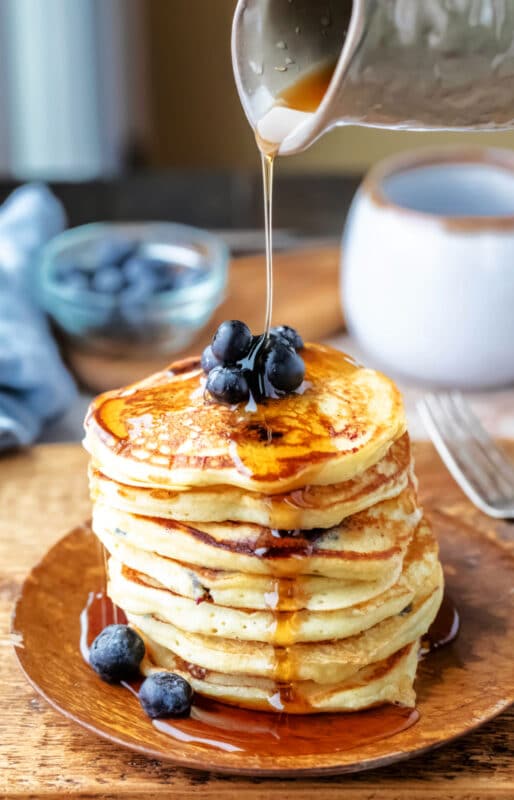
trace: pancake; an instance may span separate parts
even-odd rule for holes
[[[122,604],[125,612],[141,615],[151,614],[176,626],[187,624],[188,631],[205,635],[236,638],[240,641],[259,641],[271,643],[278,647],[285,646],[300,642],[314,642],[353,636],[392,616],[398,615],[411,604],[415,596],[415,590],[402,580],[393,587],[378,597],[354,607],[329,611],[312,612],[306,609],[294,612],[277,612],[261,610],[235,609],[206,602],[198,604],[194,601],[171,592],[145,576],[123,566],[113,558],[109,560],[109,595],[118,606]]]
[[[414,642],[383,661],[368,665],[348,679],[321,686],[310,682],[293,682],[287,689],[287,713],[351,712],[387,703],[395,703],[410,707],[415,705],[415,695],[413,687],[418,657],[418,643]],[[225,703],[251,709],[281,712],[285,709],[281,685],[242,678],[229,674],[207,672],[188,665],[146,637],[147,655],[143,661],[141,669],[146,676],[156,671],[166,670],[184,676],[196,692]]]
[[[186,619],[188,632],[247,641],[267,642],[279,647],[288,646],[300,642],[317,642],[354,636],[388,618],[398,615],[418,597],[428,595],[441,582],[437,547],[432,535],[422,528],[419,536],[415,536],[407,554],[401,576],[393,587],[366,602],[349,607],[328,611],[312,611],[305,609],[291,613],[220,606],[210,600],[200,603],[171,591],[149,577],[123,565],[113,557],[109,561],[109,594],[115,603],[122,606],[125,612],[141,615],[149,614],[182,628]]]
[[[404,435],[406,424],[401,397],[395,385],[382,374],[356,365],[349,357],[333,349],[317,345],[306,345],[302,352],[307,372],[301,392],[275,400],[264,400],[253,410],[207,402],[204,397],[205,379],[198,359],[187,359],[125,389],[105,393],[93,401],[86,419],[85,445],[104,474],[121,483],[153,488],[223,486],[235,486],[250,492],[282,494],[310,485],[331,485],[351,480],[381,460],[392,443]]]
[[[311,643],[299,643],[281,651],[266,643],[246,642],[213,636],[207,637],[185,631],[150,615],[127,614],[130,623],[145,636],[188,663],[192,663],[203,669],[240,675],[260,677],[271,680],[308,681],[324,684],[346,679],[369,664],[384,659],[425,634],[436,615],[440,605],[443,591],[442,573],[439,572],[440,580],[429,596],[418,598],[402,613],[386,620],[356,636],[329,642]],[[287,676],[284,676],[284,652],[287,657]]]
[[[298,529],[305,530],[320,527],[333,527],[345,518],[384,500],[397,496],[408,484],[411,461],[409,437],[405,434],[394,442],[380,461],[354,478],[339,484],[324,486],[310,486],[280,495],[266,495],[254,492],[250,493],[233,486],[216,486],[182,489],[151,488],[118,483],[93,466],[90,470],[90,488],[92,497],[107,505],[136,514],[188,522],[221,522],[226,521],[245,522],[276,529]]]
[[[402,401],[394,384],[380,373],[360,367],[342,353],[317,345],[306,345],[302,352],[306,367],[306,381],[294,395],[231,407],[215,403],[205,392],[205,377],[198,359],[188,359],[124,389],[103,394],[91,404],[85,423],[94,531],[108,552],[108,594],[146,641],[143,674],[166,670],[183,675],[198,693],[244,708],[305,713],[357,710],[388,702],[412,706],[419,642],[437,615],[445,584],[436,541],[419,505]]]
[[[103,532],[97,534],[109,553],[125,565],[148,576],[167,588],[198,603],[209,599],[217,605],[231,607],[293,611],[305,608],[312,610],[329,610],[348,607],[364,602],[387,590],[397,581],[401,571],[401,564],[397,561],[396,568],[374,581],[353,581],[305,575],[294,578],[278,578],[268,575],[211,569],[174,560],[149,551],[135,548],[124,541],[122,537]]]
[[[345,520],[338,526],[327,530],[279,532],[257,526],[234,523],[196,523],[195,527],[170,520],[143,517],[114,509],[97,502],[93,511],[93,529],[100,538],[106,533],[120,537],[132,546],[178,560],[214,569],[295,577],[299,575],[315,575],[353,580],[380,580],[397,569],[421,516],[413,486],[409,486],[399,497],[378,504]]]

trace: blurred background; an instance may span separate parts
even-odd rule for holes
[[[145,169],[162,170],[255,171],[258,167],[257,152],[235,90],[230,54],[230,28],[236,0],[0,0],[0,173],[6,178],[73,181],[131,174]],[[360,174],[380,158],[421,144],[419,134],[339,127],[304,154],[281,161],[280,173]],[[491,134],[425,133],[422,145],[467,142],[514,147],[514,132]]]
[[[235,90],[230,53],[230,33],[235,0],[0,0],[0,199],[4,199],[14,183],[38,178],[51,183],[64,203],[72,226],[95,219],[167,219],[222,229],[256,229],[263,222],[258,152]],[[302,154],[279,161],[275,216],[277,227],[310,235],[338,235],[360,174],[384,156],[413,147],[462,142],[514,147],[514,132],[488,134],[410,133],[348,127],[335,129]],[[77,191],[74,184],[86,181],[91,183]],[[300,202],[306,190],[311,202]]]
[[[203,348],[221,319],[243,317],[255,331],[263,328],[265,289],[262,182],[259,153],[235,89],[229,39],[236,0],[0,0],[0,203],[21,183],[46,182],[53,194],[21,195],[0,215],[0,345],[10,367],[0,384],[0,450],[3,412],[9,432],[4,448],[42,435],[49,438],[79,438],[84,409],[92,393],[134,380],[176,357]],[[307,339],[331,341],[359,356],[353,340],[345,332],[339,289],[341,236],[353,197],[367,169],[386,156],[414,148],[448,144],[514,148],[514,133],[415,133],[340,126],[322,138],[304,154],[278,159],[274,203],[274,240],[277,253],[275,321],[298,325]],[[194,232],[179,252],[176,245],[186,234],[177,231],[131,230],[120,233],[130,245],[123,259],[94,250],[100,244],[119,245],[119,230],[74,235],[42,265],[43,245],[63,229],[97,221],[130,223],[155,220],[185,223],[215,234],[222,249],[203,261],[197,258],[200,246]],[[47,313],[65,365],[83,393],[69,423],[58,429],[42,425],[71,405],[70,392],[55,406],[41,402],[39,388],[44,385],[52,399],[63,379],[45,369],[36,344],[44,341],[44,356],[59,360],[34,324],[32,344],[21,348],[20,327],[41,305]],[[39,293],[31,310],[14,310],[5,288],[9,284],[25,304],[27,280]],[[486,287],[496,256],[489,238],[481,248],[470,247],[480,260]],[[448,325],[466,311],[461,296],[447,294]],[[11,423],[24,415],[29,400],[37,420],[30,432]],[[364,232],[375,250],[371,260],[382,268],[385,251]],[[447,352],[454,330],[441,332],[441,347]],[[188,284],[191,288],[187,309],[178,291]],[[9,409],[14,391],[20,394],[20,412]],[[428,347],[433,350],[433,330],[422,330]],[[205,290],[205,309],[198,301],[200,283]],[[503,264],[512,277],[510,249]],[[407,252],[407,270],[418,254]],[[481,197],[481,177],[472,190]],[[373,279],[359,296],[364,302]],[[514,210],[514,182],[508,200]],[[493,308],[484,325],[498,317]],[[11,320],[2,332],[2,314]],[[446,268],[437,251],[443,277]],[[458,292],[465,285],[458,276]],[[434,289],[435,304],[441,295]]]

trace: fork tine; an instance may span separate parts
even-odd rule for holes
[[[452,393],[454,404],[457,409],[464,424],[477,443],[484,454],[498,473],[505,481],[507,485],[507,489],[513,496],[514,492],[514,466],[501,449],[488,434],[460,392]]]
[[[468,462],[468,468],[474,472],[478,483],[482,486],[483,492],[486,498],[493,502],[503,500],[512,496],[511,484],[500,476],[498,471],[487,455],[482,446],[473,436],[473,432],[462,418],[459,408],[455,401],[455,393],[445,394],[441,394],[441,401],[445,408],[450,422],[461,445],[461,457]]]
[[[481,481],[477,476],[473,463],[468,459],[463,459],[460,444],[455,438],[446,413],[435,394],[425,396],[420,402],[418,407],[426,428],[444,462],[455,480],[462,489],[478,507],[493,516],[502,517],[501,513],[483,498],[489,495],[489,491],[484,492],[484,488]]]
[[[490,470],[489,465],[484,463],[481,453],[477,451],[472,440],[470,440],[465,430],[462,429],[449,394],[443,393],[438,396],[440,405],[446,417],[447,426],[452,436],[456,440],[457,452],[457,457],[462,469],[466,469],[474,478],[477,488],[488,502],[492,503],[500,497],[501,493],[494,474]]]

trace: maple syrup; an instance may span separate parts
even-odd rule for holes
[[[187,372],[178,380],[170,382],[170,372],[164,371],[149,385],[141,385],[134,391],[114,392],[99,396],[93,403],[90,414],[99,437],[105,439],[110,450],[122,456],[140,455],[145,448],[149,451],[146,460],[154,485],[158,485],[161,469],[164,487],[168,471],[175,466],[185,466],[188,458],[180,444],[193,423],[198,433],[197,448],[223,446],[237,471],[259,483],[255,490],[266,492],[266,482],[278,483],[288,492],[305,485],[304,468],[310,464],[315,472],[319,464],[340,452],[340,437],[358,439],[369,422],[366,416],[367,400],[355,381],[360,368],[344,353],[319,346],[309,345],[302,352],[308,380],[328,393],[343,410],[351,405],[351,418],[325,413],[321,407],[318,393],[286,395],[279,402],[260,403],[255,412],[249,413],[243,408],[204,403],[202,391],[198,392],[202,374],[199,359],[189,359]],[[209,455],[201,459],[204,472],[209,469]],[[226,448],[227,430],[231,430],[230,448]],[[216,474],[220,474],[219,459],[214,459]],[[360,458],[356,448],[348,457]],[[162,444],[166,445],[166,454],[160,449]]]
[[[273,190],[274,154],[262,152],[261,156],[263,177],[264,205],[265,238],[266,260],[266,284],[267,288],[266,303],[266,311],[264,329],[265,335],[268,336],[271,326],[273,306],[273,252],[272,229],[272,208]]]
[[[270,141],[265,136],[261,135],[258,124],[255,131],[256,141],[261,154],[263,181],[266,264],[267,283],[266,312],[264,330],[267,337],[271,326],[273,305],[273,263],[272,220],[273,190],[274,162],[279,150],[282,131],[277,138]],[[277,97],[274,104],[274,108],[291,109],[295,112],[304,112],[310,114],[315,112],[323,99],[335,69],[336,61],[327,65],[323,65],[308,73],[281,92]]]
[[[421,655],[424,656],[455,640],[458,634],[460,626],[460,616],[454,604],[448,595],[445,593],[438,613],[427,633],[422,640]]]
[[[195,697],[190,717],[176,720],[153,720],[154,728],[175,739],[229,752],[246,752],[263,755],[271,751],[277,755],[346,751],[370,742],[390,737],[414,725],[419,718],[417,710],[390,705],[351,714],[281,714],[244,710],[200,696]],[[126,621],[122,611],[116,610],[109,598],[102,592],[92,592],[81,615],[81,652],[87,662],[90,644],[106,625],[114,622],[116,612],[120,622]],[[283,688],[271,701],[279,711],[298,702],[290,690]],[[136,697],[142,679],[122,683],[122,686]]]
[[[301,563],[292,559],[289,563],[293,563],[293,574],[289,575],[290,581],[279,580],[276,584],[276,605],[274,609],[275,625],[273,640],[275,662],[274,667],[274,677],[279,687],[277,693],[272,700],[273,706],[282,711],[298,711],[299,701],[294,692],[295,667],[291,654],[291,646],[294,642],[298,615],[297,611],[284,610],[294,593],[295,582],[294,565]],[[281,128],[280,135],[268,138],[273,129],[273,121],[270,126],[257,125],[255,132],[256,141],[261,154],[263,181],[267,291],[266,298],[265,335],[269,335],[271,325],[273,308],[273,254],[272,221],[274,162],[280,148],[280,138],[293,130]],[[335,62],[322,66],[306,74],[279,94],[274,104],[275,108],[289,109],[294,112],[290,117],[292,125],[298,124],[297,112],[311,114],[317,110],[328,88],[335,69]],[[303,508],[308,501],[308,490],[299,490],[288,510],[288,517],[292,523],[291,527],[296,529],[299,516],[294,507]],[[282,121],[288,115],[280,112]],[[264,129],[268,131],[268,136],[263,134]]]
[[[301,711],[307,713],[311,710],[303,698],[298,697],[294,688],[294,682],[297,678],[296,667],[292,654],[292,646],[295,642],[300,616],[298,610],[287,610],[287,606],[295,599],[297,590],[297,583],[301,567],[301,557],[305,554],[295,556],[293,552],[293,557],[285,560],[288,565],[287,579],[279,578],[276,582],[276,607],[272,611],[274,616],[273,647],[274,660],[273,673],[274,680],[277,684],[277,691],[270,701],[274,708],[280,711],[297,713]],[[294,544],[298,547],[297,536],[300,536],[300,548],[304,547],[308,553],[312,548],[312,543],[299,531],[287,531]]]
[[[300,79],[284,89],[278,96],[278,103],[292,109],[312,113],[316,112],[324,97],[328,88],[334,73],[337,61],[333,61],[327,64],[324,64],[305,74]]]
[[[265,755],[271,753],[277,756],[286,756],[332,752],[344,752],[374,741],[385,739],[411,727],[418,721],[420,715],[416,710],[392,706],[373,709],[357,714],[322,714],[307,716],[247,711],[226,705],[204,698],[199,698],[193,706],[190,719],[173,721],[162,720],[154,721],[154,727],[177,740],[193,742],[212,748],[232,752],[247,752],[253,755]]]
[[[321,754],[325,752],[341,752],[351,750],[368,743],[391,737],[413,726],[420,717],[416,709],[388,705],[349,714],[301,714],[301,700],[295,698],[293,689],[285,683],[270,701],[277,711],[287,711],[287,707],[295,709],[294,714],[245,710],[195,695],[190,718],[174,720],[154,720],[153,725],[157,730],[178,740],[230,752],[248,752],[258,756],[272,752],[277,755]],[[102,591],[91,592],[80,618],[81,632],[81,652],[87,663],[89,646],[105,626],[115,621],[126,622],[125,616]],[[450,599],[445,596],[441,609],[426,637],[431,650],[453,641],[458,631],[458,615]],[[288,673],[292,666],[289,658],[283,659],[283,652],[279,649],[277,657],[277,669],[282,676],[291,678],[294,673]],[[121,684],[136,697],[141,679]],[[294,624],[294,617],[290,616],[285,627]],[[280,635],[285,637],[288,631],[284,629]]]
[[[274,156],[279,154],[283,142],[290,136],[294,134],[299,127],[309,121],[318,109],[330,84],[337,62],[333,61],[319,65],[305,73],[297,80],[279,93],[275,99],[273,104],[257,122],[255,132],[258,147],[261,152]]]

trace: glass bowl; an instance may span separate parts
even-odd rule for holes
[[[38,265],[38,295],[41,303],[60,333],[80,349],[109,356],[139,358],[148,356],[171,355],[186,349],[209,320],[224,297],[229,256],[227,247],[217,236],[192,227],[171,223],[95,223],[68,230],[54,238],[44,249]]]

